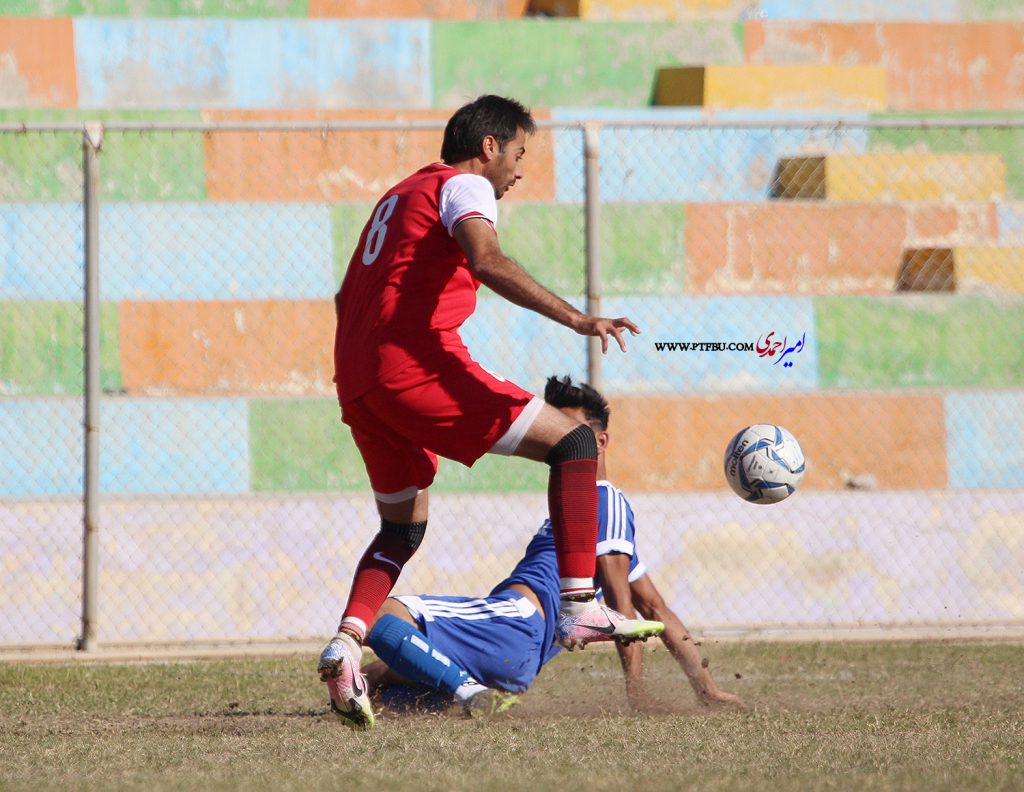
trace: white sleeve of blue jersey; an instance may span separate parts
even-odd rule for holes
[[[598,481],[598,533],[597,556],[619,553],[630,556],[628,580],[631,583],[648,573],[645,564],[640,560],[636,545],[634,512],[622,492],[606,481]]]
[[[598,529],[597,556],[613,553],[620,553],[633,556],[635,551],[634,524],[633,512],[628,502],[620,490],[605,481],[599,481],[598,486]]]

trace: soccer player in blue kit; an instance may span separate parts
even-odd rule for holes
[[[438,691],[443,698],[460,704],[469,715],[486,716],[501,713],[516,703],[540,671],[562,648],[554,643],[555,624],[559,611],[559,581],[551,522],[547,519],[530,542],[523,557],[511,574],[483,598],[420,595],[391,597],[380,610],[366,641],[379,658],[364,669],[371,690],[396,685]],[[743,707],[739,697],[719,689],[683,623],[663,600],[636,551],[632,510],[623,493],[606,480],[604,452],[609,440],[607,429],[610,410],[602,395],[585,384],[574,385],[569,378],[548,378],[544,400],[593,429],[598,444],[598,576],[607,604],[632,619],[635,607],[652,628],[640,640],[658,634],[683,670],[701,704],[728,703]],[[649,704],[642,677],[642,647],[633,643],[616,643],[625,676],[627,697],[633,707],[644,710]]]

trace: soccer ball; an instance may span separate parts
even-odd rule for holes
[[[805,466],[804,454],[796,438],[785,428],[770,424],[756,424],[744,428],[733,437],[726,450],[724,460],[725,477],[733,491],[748,502],[759,504],[779,503],[793,493],[803,477]]]

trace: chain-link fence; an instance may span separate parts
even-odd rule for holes
[[[546,120],[528,144],[525,178],[500,203],[501,244],[542,282],[582,307],[588,298],[606,315],[630,315],[644,330],[625,353],[589,359],[585,339],[481,290],[478,310],[463,329],[467,343],[481,363],[538,393],[551,373],[594,379],[612,401],[608,477],[628,495],[636,512],[639,552],[666,598],[692,627],[712,631],[855,631],[869,628],[1020,629],[1024,615],[1024,121],[694,121],[668,114],[633,119],[611,115]],[[332,393],[333,296],[371,205],[388,186],[437,157],[444,118],[424,110],[403,122],[264,123],[234,120],[200,125],[6,126],[0,137],[0,646],[203,642],[322,637],[337,624],[354,565],[378,523],[366,478]],[[509,571],[546,513],[546,467],[520,460],[488,456],[470,470],[442,459],[427,539],[399,583],[398,592],[484,594]],[[725,445],[738,428],[755,422],[781,423],[801,440],[809,467],[798,494],[772,507],[749,505],[728,491],[721,470]],[[87,271],[99,277],[86,300]]]

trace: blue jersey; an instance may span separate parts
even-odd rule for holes
[[[486,598],[420,595],[397,597],[412,613],[419,627],[438,651],[483,684],[517,692],[526,690],[542,667],[562,649],[554,643],[554,629],[560,605],[560,585],[552,526],[547,519],[531,540],[522,559],[508,578],[499,583]],[[598,555],[621,552],[630,556],[629,581],[636,580],[646,572],[636,553],[633,511],[620,490],[604,480],[598,483]],[[537,595],[545,614],[544,619],[524,597],[506,589],[513,583],[528,585]]]
[[[492,596],[514,583],[527,585],[537,594],[546,615],[544,650],[541,665],[549,661],[560,649],[554,642],[555,619],[560,607],[560,586],[552,525],[548,518],[530,542],[522,559],[510,575],[492,590]],[[597,555],[622,553],[630,556],[629,581],[633,582],[647,572],[639,558],[636,550],[634,516],[632,508],[621,491],[606,481],[598,481],[598,524]]]

